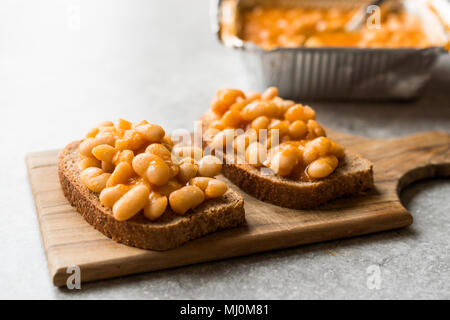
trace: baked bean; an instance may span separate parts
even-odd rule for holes
[[[324,137],[320,137],[306,143],[304,150],[303,159],[306,164],[308,164],[322,156],[324,156],[328,154],[331,148],[331,142],[328,138]]]
[[[189,185],[194,185],[198,187],[203,191],[207,188],[209,181],[215,178],[205,177],[194,177],[196,178],[192,178],[189,182]]]
[[[245,94],[247,101],[251,102],[252,101],[259,99],[261,99],[262,96],[261,95],[259,92],[251,91],[250,92],[246,92]]]
[[[115,137],[116,135],[117,139],[123,139],[124,135],[125,135],[125,131],[129,129],[116,128],[115,133]]]
[[[252,142],[248,147],[246,151],[246,158],[247,164],[253,165],[256,166],[260,166],[266,161],[267,157],[267,149],[265,146],[258,142]]]
[[[146,172],[146,176],[149,181],[152,185],[159,186],[161,186],[167,183],[171,177],[171,171],[169,167],[164,161],[164,160],[157,156],[154,156],[149,165]]]
[[[262,95],[262,99],[267,100],[272,100],[274,98],[278,96],[278,88],[274,87],[270,87],[266,89]]]
[[[334,142],[335,141],[330,141],[331,143],[330,153],[336,156],[338,159],[342,159],[345,155],[345,153],[344,148],[340,145]]]
[[[266,116],[271,118],[277,115],[278,111],[278,108],[276,104],[270,101],[259,101],[257,100],[245,106],[241,113],[243,119],[247,121],[252,121],[257,118],[261,116]]]
[[[250,141],[253,142],[257,140],[258,140],[259,132],[251,128],[247,130],[244,134],[249,136],[250,137]]]
[[[156,189],[159,193],[163,195],[168,196],[174,191],[179,189],[183,187],[183,185],[178,181],[174,179],[171,179],[164,185],[156,188]]]
[[[166,137],[165,135],[161,141],[162,144],[169,150],[171,150],[174,145],[174,143],[171,137],[166,135]]]
[[[94,147],[98,146],[102,144],[106,144],[112,146],[114,146],[116,139],[116,138],[114,135],[110,134],[102,134],[101,132],[94,138],[95,144],[94,142]]]
[[[291,107],[295,105],[295,102],[291,100],[286,100],[280,99],[283,100],[279,102],[279,105],[281,109],[281,114],[284,115],[290,107]]]
[[[270,161],[270,168],[277,174],[283,176],[287,176],[291,174],[293,169],[298,163],[300,159],[298,150],[299,149],[295,147],[290,145],[282,149],[274,155]]]
[[[170,179],[171,179],[175,177],[179,174],[180,169],[178,165],[173,163],[170,161],[166,161],[167,166],[168,165],[170,172]]]
[[[113,214],[115,219],[120,221],[124,221],[129,219],[136,215],[140,211],[146,206],[149,200],[150,189],[143,185],[139,185],[134,187],[126,193],[114,204],[113,209]]]
[[[222,162],[216,157],[212,155],[206,155],[199,161],[198,172],[200,176],[209,177],[213,177],[221,173],[222,167]]]
[[[233,110],[228,110],[230,111],[226,111],[221,120],[223,127],[228,128],[236,128],[240,126],[240,125],[243,120],[239,111]]]
[[[152,143],[146,148],[145,152],[159,156],[161,158],[166,161],[171,160],[172,155],[170,151],[162,144],[158,143]]]
[[[149,198],[149,202],[144,208],[144,216],[150,220],[153,221],[157,219],[164,213],[166,209],[168,204],[168,200],[167,197],[153,191],[150,194]]]
[[[129,141],[128,139],[120,138],[121,139],[117,139],[115,143],[115,148],[119,150],[127,150],[125,149],[130,148]]]
[[[109,179],[111,175],[112,174],[106,173],[101,169],[96,167],[91,167],[84,169],[80,174],[80,179],[86,187],[92,191],[97,192],[99,192],[105,188]]]
[[[114,146],[115,141],[115,137],[110,135],[98,135],[94,138],[88,138],[82,141],[79,146],[79,152],[82,156],[87,157],[95,157],[92,153],[93,148],[99,145],[106,144],[112,146]]]
[[[99,132],[100,131],[98,127],[94,127],[96,128],[92,128],[86,135],[86,138],[94,138]]]
[[[172,154],[163,144],[157,143],[153,143],[146,148],[145,152],[159,156],[159,157],[165,161],[171,172],[170,177],[171,178],[176,177],[179,172],[179,167],[175,164],[172,161]]]
[[[116,155],[117,151],[115,148],[109,145],[105,144],[102,144],[97,146],[92,149],[92,153],[96,159],[103,161],[105,161],[111,163]]]
[[[268,149],[267,152],[267,158],[264,164],[266,165],[270,165],[270,162],[273,157],[279,152],[280,152],[280,145],[278,145]]]
[[[90,167],[99,167],[101,166],[101,162],[98,160],[94,158],[83,158],[85,159],[81,159],[78,164],[78,168],[81,170],[83,170]]]
[[[253,133],[245,133],[236,137],[233,144],[234,150],[238,152],[238,154],[245,154],[245,152],[248,146],[252,143],[256,141],[257,141],[257,134]]]
[[[118,122],[117,128],[118,127],[120,129],[125,129],[123,130],[131,129],[132,123],[128,121],[123,119],[119,119]]]
[[[286,111],[283,107],[283,102],[285,101],[281,98],[277,96],[278,97],[274,97],[271,101],[276,104],[278,110],[277,113],[276,118],[281,119],[285,118],[284,117],[284,115],[287,110]]]
[[[150,189],[148,190],[152,190],[154,187],[151,185],[146,176],[140,177],[142,176],[133,176],[130,180],[129,185],[133,186],[136,185],[144,185]]]
[[[155,157],[154,156],[148,153],[141,153],[134,157],[132,161],[132,167],[135,172],[140,176],[142,177],[146,175],[146,172],[151,160]]]
[[[116,138],[113,134],[103,134],[101,131],[94,139],[95,143],[95,147],[96,146],[103,144],[106,144],[112,146],[114,146]]]
[[[112,173],[114,171],[115,167],[113,163],[104,161],[101,161],[101,167],[104,172],[108,173]]]
[[[292,123],[293,122],[297,120],[305,120],[304,109],[302,105],[298,104],[296,104],[288,109],[285,114],[284,116],[285,120],[286,120]]]
[[[150,153],[142,153],[140,154],[139,154],[134,158],[132,163],[133,169],[137,174],[143,177],[146,176],[148,167],[152,161],[156,161],[163,160],[166,164],[169,169],[170,173],[170,179],[178,174],[179,170],[178,166],[174,164],[169,160],[165,161],[160,157],[154,154]]]
[[[319,153],[318,153],[317,149],[312,147],[307,144],[304,149],[303,157],[303,161],[305,164],[309,164],[315,160],[319,157]]]
[[[126,130],[124,134],[123,139],[126,140],[126,149],[134,150],[134,151],[139,149],[140,147],[144,145],[145,141],[144,139],[146,139],[143,135],[136,131],[137,130],[142,126],[139,126],[135,128],[137,129],[132,129]]]
[[[301,120],[297,120],[293,122],[292,122],[289,127],[289,135],[292,139],[297,140],[304,139],[307,133],[307,127],[305,123]]]
[[[223,114],[227,111],[232,104],[236,101],[238,97],[245,98],[245,96],[243,92],[239,90],[235,89],[219,89],[216,96],[211,103],[211,109],[214,113],[222,115]]]
[[[123,139],[127,141],[127,149],[135,151],[138,151],[145,143],[146,142],[142,135],[139,133],[134,129],[128,129],[130,130],[125,130],[123,137]]]
[[[247,99],[243,99],[243,100],[238,101],[232,104],[229,109],[231,111],[242,111],[242,110],[247,104],[251,102]]]
[[[333,155],[325,157],[322,157],[314,161],[308,166],[307,171],[308,175],[312,178],[319,179],[319,178],[323,178],[331,174],[336,168],[338,164],[338,159]]]
[[[281,139],[281,143],[283,143],[291,141],[291,137],[288,135],[284,135]]]
[[[198,162],[194,159],[190,157],[186,157],[182,159],[177,163],[180,165],[185,163],[196,164],[198,165]]]
[[[197,160],[201,159],[203,155],[203,151],[200,147],[192,146],[181,146],[175,145],[173,149],[172,148],[172,153],[177,159],[192,158],[196,160]]]
[[[214,198],[222,196],[228,189],[228,188],[225,182],[213,178],[203,177],[197,177],[195,178],[194,178],[189,181],[189,185],[193,185],[199,187],[205,194],[207,198]]]
[[[304,149],[305,149],[303,144],[299,144],[295,146],[297,147],[299,154],[298,152],[299,156],[299,163],[300,163],[304,164],[304,160],[303,162],[304,156]]]
[[[289,134],[289,125],[290,125],[288,121],[281,121],[277,119],[273,119],[268,128],[270,130],[278,130],[279,134],[279,137],[282,137],[288,134]]]
[[[179,165],[179,171],[177,176],[178,180],[182,182],[182,183],[186,183],[191,179],[196,176],[199,169],[199,165],[185,161]]]
[[[135,129],[137,127],[143,125],[148,124],[150,123],[146,120],[142,120],[134,122],[133,121],[131,128],[131,129]]]
[[[205,198],[205,194],[199,187],[195,186],[185,186],[180,189],[175,191],[170,194],[169,199],[170,206],[175,213],[181,214],[185,214],[189,209],[193,209],[199,205],[203,202]]]
[[[222,131],[221,131],[216,135],[214,137],[209,145],[212,150],[221,150],[225,149],[226,146],[231,145],[232,145],[234,140],[235,134],[235,130],[233,129],[226,129]]]
[[[208,185],[204,192],[207,198],[214,198],[222,196],[228,189],[227,185],[223,181],[215,179],[212,179],[208,184]]]
[[[221,120],[214,120],[210,123],[209,128],[221,130],[225,129]]]
[[[314,110],[309,106],[304,106],[303,110],[304,112],[304,116],[306,121],[309,120],[314,120],[316,118],[316,114]]]
[[[115,156],[112,161],[114,165],[118,165],[121,162],[127,162],[130,164],[131,164],[134,157],[134,152],[130,150],[122,150],[124,151],[117,152]]]
[[[309,140],[314,139],[318,137],[322,137],[326,136],[325,130],[314,120],[308,120],[307,125],[307,127],[308,133],[306,138]]]
[[[102,190],[99,196],[99,199],[102,204],[103,205],[107,207],[112,208],[117,201],[126,193],[133,187],[127,185],[121,184],[119,184],[112,187],[108,187]]]
[[[98,124],[97,126],[98,128],[109,127],[114,127],[114,123],[112,121],[106,120],[108,121],[103,121]]]
[[[161,142],[165,135],[165,132],[161,126],[154,124],[145,124],[136,127],[135,130],[144,137],[147,141],[152,143],[155,142]]]
[[[266,129],[269,125],[271,120],[266,116],[260,116],[252,121],[251,124],[251,128],[257,131],[261,129]]]
[[[107,182],[106,187],[110,187],[114,186],[118,184],[124,184],[131,178],[133,174],[133,170],[131,165],[127,162],[120,162],[115,168],[113,172]]]
[[[233,146],[233,147],[236,153],[239,155],[245,154],[245,151],[249,143],[249,136],[248,136],[244,134],[238,136],[234,139]]]
[[[262,144],[268,149],[278,146],[280,143],[281,137],[280,139],[280,134],[279,130],[270,130],[267,135],[268,135],[267,139],[261,141]]]
[[[95,136],[106,136],[108,135],[115,136],[117,132],[116,128],[113,126],[106,126],[104,127],[100,127],[99,130],[98,134]]]

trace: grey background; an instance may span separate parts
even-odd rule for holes
[[[202,114],[217,89],[224,86],[250,89],[236,54],[221,47],[210,32],[207,1],[94,0],[89,1],[9,0],[0,2],[0,144],[2,148],[0,164],[0,298],[133,298],[137,299],[188,298],[262,298],[358,298],[450,298],[450,216],[450,180],[444,179],[416,183],[402,192],[401,199],[414,216],[415,224],[407,229],[209,263],[88,284],[77,292],[55,288],[51,285],[24,163],[25,153],[63,147],[67,142],[80,137],[92,126],[101,120],[122,117],[133,120],[147,119],[161,124],[169,131],[178,128],[190,128],[197,117]],[[450,131],[450,60],[448,56],[441,59],[435,69],[432,82],[420,100],[410,103],[361,104],[351,103],[313,103],[319,118],[326,126],[346,132],[371,137],[395,137],[428,130]],[[370,289],[372,276],[366,272],[369,266],[379,266],[381,279],[380,289]]]

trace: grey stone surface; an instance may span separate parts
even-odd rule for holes
[[[0,227],[0,298],[51,298],[66,299],[122,298],[145,299],[182,298],[283,298],[358,298],[450,298],[450,200],[450,180],[444,179],[417,183],[402,192],[401,198],[416,220],[413,226],[407,229],[209,263],[88,284],[75,292],[51,286],[23,158],[27,152],[58,148],[83,134],[94,124],[101,120],[121,117],[136,120],[144,118],[163,125],[170,131],[177,128],[190,128],[194,120],[204,111],[218,87],[249,88],[237,56],[219,45],[211,34],[208,19],[208,5],[206,1],[45,0],[41,1],[18,0],[0,2],[0,144],[3,150],[0,162],[0,205],[2,216]],[[444,56],[435,69],[432,82],[421,99],[410,103],[314,103],[319,119],[329,127],[351,133],[371,137],[395,137],[428,130],[450,131],[450,59]]]

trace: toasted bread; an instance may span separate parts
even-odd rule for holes
[[[102,205],[99,200],[98,194],[91,191],[81,183],[79,177],[80,171],[77,165],[79,160],[78,147],[80,141],[75,141],[66,146],[59,154],[58,163],[58,173],[63,192],[68,200],[84,218],[90,224],[105,235],[113,240],[127,245],[145,249],[164,250],[175,248],[190,240],[195,239],[220,229],[235,227],[245,222],[244,202],[242,197],[230,188],[223,196],[209,200],[182,216],[176,214],[169,209],[158,219],[152,222],[145,218],[141,212],[128,221],[118,221],[113,217],[111,209]]]
[[[336,170],[329,176],[323,179],[315,181],[297,181],[272,174],[268,174],[264,175],[260,169],[247,164],[224,164],[222,174],[244,191],[260,200],[284,207],[299,209],[306,209],[316,207],[331,200],[342,196],[359,194],[373,187],[373,171],[371,162],[356,154],[346,151],[345,157]]]

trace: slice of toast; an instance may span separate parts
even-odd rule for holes
[[[369,189],[373,188],[373,170],[371,162],[364,158],[356,154],[346,151],[345,159],[341,160],[337,169],[329,176],[321,180],[308,182],[301,181],[297,181],[272,174],[264,174],[264,169],[269,169],[262,166],[263,171],[248,164],[224,164],[222,174],[244,191],[260,200],[284,207],[299,209],[305,209],[312,208],[329,201],[342,196],[359,194]]]
[[[79,178],[80,171],[78,167],[79,156],[78,151],[78,146],[81,141],[75,141],[66,146],[60,153],[58,159],[58,173],[63,192],[70,203],[83,217],[89,223],[105,235],[113,240],[127,245],[145,249],[164,250],[175,248],[190,240],[195,239],[220,229],[230,228],[243,224],[245,220],[244,202],[242,197],[230,188],[223,196],[206,201],[193,210],[188,211],[187,215],[181,216],[176,214],[168,208],[164,214],[157,220],[152,222],[146,219],[141,212],[131,219],[126,221],[118,221],[113,217],[111,208],[106,207],[101,204],[97,193],[91,191],[83,185]]]

